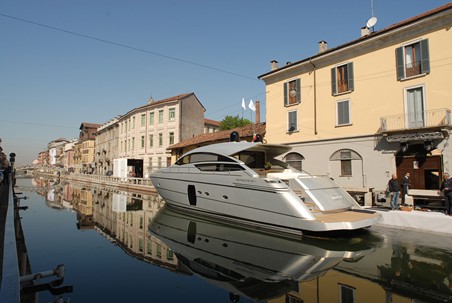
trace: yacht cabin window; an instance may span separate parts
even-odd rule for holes
[[[194,153],[185,156],[179,159],[175,164],[178,165],[182,165],[191,163],[208,162],[233,162],[232,160],[224,156],[212,153]]]
[[[245,163],[245,165],[251,168],[263,168],[265,163],[265,154],[264,152],[246,151],[245,152],[241,152],[233,156],[236,158]]]

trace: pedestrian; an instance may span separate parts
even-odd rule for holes
[[[402,179],[401,183],[402,191],[402,197],[401,202],[404,207],[405,205],[405,198],[408,193],[408,190],[410,187],[411,186],[409,176],[410,178],[410,173],[406,173]]]
[[[392,174],[392,178],[388,181],[388,185],[387,187],[389,192],[391,196],[390,205],[392,210],[399,209],[399,199],[400,189],[399,184],[397,180],[397,176],[396,174]]]
[[[449,174],[448,172],[444,173],[444,180],[442,184],[440,190],[444,192],[443,193],[445,198],[445,203],[446,211],[447,215],[451,216],[452,214],[452,179]]]

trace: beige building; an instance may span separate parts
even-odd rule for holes
[[[412,188],[425,189],[437,189],[443,173],[452,170],[452,148],[449,142],[451,127],[452,89],[451,81],[452,67],[452,57],[449,52],[452,47],[452,2],[441,7],[375,32],[366,27],[361,29],[361,37],[329,50],[325,41],[319,42],[319,53],[304,59],[278,67],[276,61],[272,61],[271,71],[258,77],[266,83],[266,140],[270,143],[284,143],[293,146],[292,152],[283,158],[297,164],[309,173],[328,175],[346,189],[359,192],[366,192],[372,189],[384,190],[392,173],[397,172],[400,179],[406,171],[411,173]]]
[[[119,127],[118,123],[120,116],[114,118],[100,126],[97,130],[96,134],[95,145],[95,153],[96,173],[103,175],[107,174],[108,175],[112,174],[113,170],[113,159],[117,159],[118,155]]]
[[[202,134],[204,130],[204,115],[205,109],[194,93],[188,93],[157,101],[150,99],[146,105],[133,109],[119,118],[117,122],[118,128],[118,153],[114,165],[114,174],[123,177],[125,172],[128,176],[141,177],[146,177],[155,169],[169,165],[171,162],[171,155],[167,148],[169,146],[192,137]]]

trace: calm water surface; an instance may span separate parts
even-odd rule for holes
[[[63,286],[72,286],[74,291],[55,296],[46,291],[40,292],[36,302],[52,302],[59,299],[69,302],[276,302],[286,303],[319,302],[357,303],[364,302],[452,302],[452,237],[373,226],[365,233],[342,239],[320,239],[306,238],[295,240],[224,225],[172,211],[157,196],[128,192],[121,192],[112,188],[99,187],[41,179],[17,179],[18,190],[30,199],[20,201],[22,206],[28,206],[27,210],[21,211],[22,223],[32,273],[53,269],[60,264],[64,264],[65,272]],[[51,277],[40,281],[48,282],[57,278]]]

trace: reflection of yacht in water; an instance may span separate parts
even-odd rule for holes
[[[322,275],[342,261],[357,261],[375,249],[365,239],[371,233],[365,233],[364,237],[335,239],[310,238],[296,239],[272,235],[227,225],[197,217],[186,215],[165,206],[157,214],[149,226],[150,233],[160,239],[174,251],[180,261],[194,273],[199,275],[212,283],[229,291],[232,299],[242,295],[255,300],[262,300],[280,296],[298,288],[299,282],[309,280]]]
[[[155,188],[169,206],[183,207],[188,211],[194,211],[225,220],[270,229],[296,233],[307,232],[325,232],[341,230],[355,230],[371,226],[380,220],[380,214],[369,210],[364,210],[348,193],[329,178],[309,175],[294,168],[275,158],[290,151],[291,146],[256,142],[234,142],[239,134],[232,132],[230,142],[214,144],[197,148],[185,154],[173,165],[161,169],[150,176]]]

